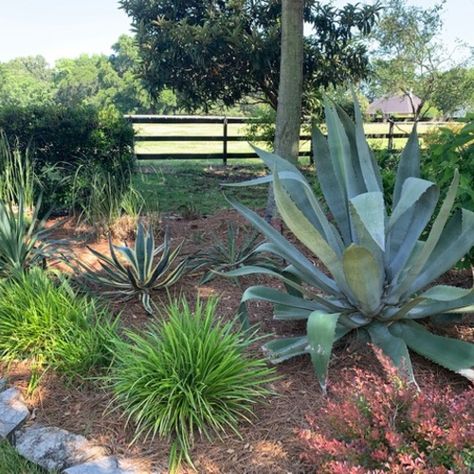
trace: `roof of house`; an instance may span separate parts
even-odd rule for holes
[[[373,115],[380,112],[386,115],[395,114],[405,114],[410,115],[414,114],[413,108],[417,109],[421,103],[421,99],[412,94],[411,97],[405,94],[406,95],[401,95],[377,99],[368,106],[367,113]]]

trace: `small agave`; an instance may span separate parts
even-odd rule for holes
[[[168,232],[166,232],[163,244],[156,246],[152,230],[139,223],[137,230],[135,244],[133,248],[126,245],[120,246],[113,245],[109,235],[109,245],[110,257],[88,247],[91,252],[97,257],[103,272],[99,272],[90,266],[82,262],[77,262],[81,269],[85,271],[83,275],[88,281],[94,284],[112,288],[104,294],[122,296],[126,299],[139,295],[145,309],[150,315],[154,313],[150,291],[168,288],[178,281],[183,274],[186,266],[186,259],[171,268],[178,256],[182,247],[183,242],[172,252],[170,248]]]
[[[307,335],[274,340],[264,346],[275,363],[303,354],[309,354],[322,388],[326,386],[327,371],[333,344],[355,329],[380,348],[409,379],[414,380],[409,349],[474,381],[474,344],[433,334],[418,321],[429,317],[433,320],[454,320],[461,313],[474,312],[474,290],[442,285],[432,286],[432,282],[448,270],[470,250],[474,243],[474,213],[463,208],[452,213],[460,176],[455,172],[451,185],[434,221],[429,225],[438,202],[439,190],[434,183],[420,178],[420,151],[415,127],[400,158],[390,214],[386,209],[380,172],[365,137],[359,105],[355,104],[355,125],[342,109],[327,101],[326,112],[328,139],[316,127],[313,132],[314,158],[318,177],[325,200],[332,216],[330,221],[307,181],[297,168],[283,158],[259,149],[255,150],[274,174],[237,185],[256,185],[271,181],[278,210],[286,225],[298,239],[328,269],[328,274],[324,272],[257,214],[236,201],[231,201],[234,207],[268,239],[257,251],[269,252],[285,260],[287,266],[278,271],[260,266],[248,266],[227,273],[231,278],[257,273],[272,276],[284,282],[288,292],[262,286],[249,287],[242,296],[241,317],[244,327],[249,327],[245,303],[250,300],[268,301],[274,305],[274,317],[278,320],[307,320]],[[421,238],[425,228],[427,232],[426,241]]]

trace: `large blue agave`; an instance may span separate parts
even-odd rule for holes
[[[314,157],[318,179],[332,217],[330,221],[307,181],[295,166],[278,156],[259,149],[255,150],[273,173],[269,176],[238,184],[240,186],[272,183],[278,210],[286,225],[328,270],[329,276],[318,267],[257,214],[235,201],[231,201],[234,207],[266,237],[267,241],[258,248],[256,252],[269,252],[283,259],[287,266],[280,270],[258,266],[248,266],[226,274],[233,277],[254,274],[270,275],[284,281],[287,292],[263,286],[254,286],[247,289],[242,296],[241,316],[244,326],[248,326],[245,303],[250,300],[261,300],[273,303],[275,320],[307,320],[307,335],[274,340],[264,346],[273,361],[280,362],[297,355],[310,354],[320,384],[325,389],[328,364],[334,343],[354,330],[369,337],[372,343],[380,347],[407,376],[414,380],[408,348],[447,368],[474,380],[474,345],[467,342],[435,335],[417,321],[429,317],[454,319],[461,313],[474,312],[474,290],[442,285],[431,286],[432,282],[448,270],[470,250],[474,243],[474,213],[464,209],[452,212],[460,177],[456,171],[446,196],[433,223],[429,226],[439,199],[439,189],[434,183],[420,178],[420,150],[415,127],[400,159],[392,201],[392,212],[387,214],[380,171],[366,140],[359,105],[355,104],[355,124],[341,108],[326,102],[327,140],[318,128],[313,129]],[[421,240],[422,232],[428,228],[426,240]]]

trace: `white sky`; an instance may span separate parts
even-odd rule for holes
[[[5,61],[14,57],[41,54],[51,63],[62,57],[75,57],[82,53],[110,53],[110,47],[117,39],[119,35],[130,31],[130,21],[123,11],[119,9],[118,0],[0,0],[0,61]],[[445,24],[443,39],[448,49],[454,48],[457,37],[474,47],[474,0],[448,0],[443,17]],[[410,3],[422,6],[429,6],[433,4],[433,0],[410,0]],[[338,6],[348,2],[345,0],[334,0]],[[366,0],[360,3],[372,3]],[[357,0],[351,0],[353,4]]]

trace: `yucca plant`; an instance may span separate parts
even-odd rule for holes
[[[27,215],[24,202],[23,194],[19,193],[17,206],[0,200],[0,277],[7,277],[21,273],[34,266],[43,265],[46,259],[52,257],[55,242],[46,240],[55,226],[46,228],[47,215],[40,220],[38,213],[41,206],[41,199],[39,199],[35,207],[31,210],[31,214]]]
[[[245,265],[268,265],[273,262],[269,257],[260,253],[255,253],[262,240],[257,231],[249,232],[245,229],[230,222],[227,227],[226,235],[225,239],[214,238],[213,244],[209,247],[197,253],[190,261],[190,266],[194,271],[200,269],[208,269],[201,280],[201,283],[208,283],[219,273],[235,269]]]
[[[410,379],[414,380],[408,348],[442,366],[474,380],[474,344],[433,334],[417,321],[437,314],[448,319],[458,313],[474,312],[474,289],[464,289],[443,285],[430,286],[432,282],[448,270],[471,249],[474,243],[474,213],[464,209],[457,211],[450,217],[460,177],[456,171],[444,201],[424,241],[420,237],[430,221],[438,201],[439,191],[435,184],[420,178],[420,151],[415,127],[400,158],[390,215],[387,215],[379,169],[365,138],[359,105],[355,104],[355,125],[342,109],[326,102],[327,140],[317,127],[313,132],[314,158],[319,182],[333,219],[328,219],[307,181],[295,166],[280,157],[262,150],[255,150],[274,174],[246,183],[251,184],[272,183],[278,210],[287,226],[298,239],[328,270],[329,274],[323,271],[257,214],[234,200],[232,205],[268,239],[258,250],[271,253],[285,260],[288,265],[280,272],[256,266],[246,267],[227,273],[233,277],[259,273],[276,277],[285,283],[288,292],[262,286],[249,287],[242,296],[241,316],[244,325],[248,325],[245,303],[251,299],[274,303],[274,317],[279,320],[307,320],[306,336],[279,339],[268,343],[265,347],[274,363],[302,354],[310,354],[320,384],[325,389],[328,364],[334,343],[352,331],[369,336],[372,343],[381,348]]]
[[[77,261],[80,269],[84,270],[83,276],[90,282],[96,285],[111,288],[104,294],[122,296],[126,299],[139,295],[146,312],[154,314],[153,304],[151,298],[151,291],[168,288],[178,281],[183,274],[186,266],[186,260],[182,260],[172,268],[179,255],[183,242],[171,251],[168,233],[166,231],[163,244],[156,246],[152,228],[146,227],[140,222],[137,229],[134,247],[113,245],[111,236],[109,236],[109,246],[110,256],[105,255],[89,247],[88,248],[97,258],[101,267],[101,272],[81,261]]]

